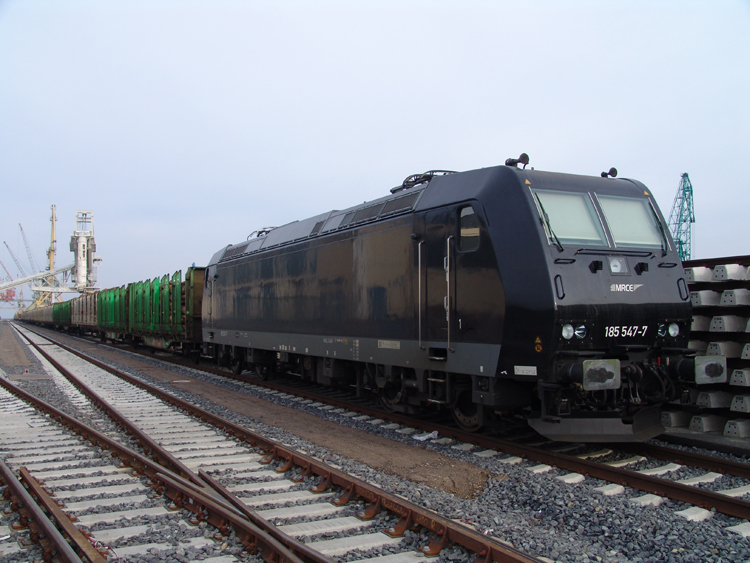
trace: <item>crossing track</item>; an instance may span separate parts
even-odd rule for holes
[[[17,506],[20,513],[19,526],[27,526],[31,529],[32,541],[41,543],[45,560],[55,557],[66,563],[81,563],[81,560],[55,525],[35,501],[26,489],[24,483],[17,479],[13,472],[4,462],[0,461],[0,479],[7,487],[7,497]],[[79,532],[74,539],[79,550],[86,549],[93,551],[89,560],[98,563],[104,563],[105,559],[89,545],[87,540]],[[23,481],[30,487],[37,483],[23,467],[21,473]],[[79,543],[80,538],[84,541]],[[59,523],[61,520],[56,518]]]
[[[161,485],[176,505],[195,510],[198,503],[204,508],[214,494],[280,542],[297,537],[306,543],[285,544],[295,555],[312,561],[313,552],[322,553],[323,559],[344,554],[356,549],[364,553],[362,560],[367,560],[367,551],[389,545],[398,546],[406,533],[416,530],[426,538],[418,553],[412,550],[399,552],[370,560],[385,563],[407,562],[426,555],[438,555],[445,546],[456,544],[477,555],[479,561],[537,561],[532,557],[394,495],[389,494],[318,460],[270,440],[131,377],[91,358],[84,360],[100,369],[82,366],[80,360],[50,344],[34,347],[80,390],[113,416],[129,432],[138,437],[145,450],[173,471],[172,476],[155,475],[153,479]],[[204,491],[200,503],[184,501],[191,490]],[[340,534],[336,539],[319,539],[322,534]],[[30,342],[39,336],[25,336]],[[296,503],[289,507],[279,507],[285,503]],[[216,524],[221,530],[223,525],[219,518]]]
[[[204,519],[215,527],[215,534],[227,535],[232,528],[249,550],[259,551],[264,560],[283,560],[296,563],[304,561],[330,561],[320,556],[310,559],[301,559],[263,531],[259,529],[207,487],[202,488],[192,484],[147,457],[124,446],[117,441],[91,428],[0,378],[5,423],[2,438],[3,448],[15,455],[5,460],[10,467],[18,470],[26,483],[70,537],[76,540],[65,515],[53,507],[56,502],[81,526],[87,527],[104,522],[127,521],[127,526],[110,532],[106,529],[92,533],[92,540],[101,546],[116,538],[137,536],[152,527],[149,523],[153,517],[170,515],[170,509],[187,508],[196,513],[195,525]],[[158,545],[147,545],[116,551],[117,556],[143,552]],[[86,547],[86,541],[77,541],[88,561],[102,561]],[[168,508],[159,500],[162,492],[175,502]],[[22,499],[25,510],[33,510],[34,503],[27,496]],[[212,542],[198,536],[190,545],[201,546]],[[151,480],[146,486],[138,479],[137,475],[147,475]],[[53,490],[54,502],[44,498],[46,489]],[[88,443],[80,442],[68,429],[85,438]],[[119,458],[120,463],[116,465],[111,456]],[[110,512],[100,512],[108,507],[115,508]],[[218,557],[216,563],[225,563],[225,559]]]

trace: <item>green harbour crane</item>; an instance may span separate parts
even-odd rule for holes
[[[683,173],[680,182],[670,214],[668,223],[670,231],[674,240],[679,256],[682,261],[690,260],[692,256],[691,242],[692,234],[692,225],[695,221],[693,198],[693,189],[692,184],[687,173]]]

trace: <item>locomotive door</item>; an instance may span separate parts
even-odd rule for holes
[[[424,339],[430,343],[429,354],[431,359],[446,360],[451,343],[455,302],[455,270],[453,246],[454,242],[451,209],[438,209],[427,214],[425,220],[425,243],[422,251],[425,285],[425,320]]]

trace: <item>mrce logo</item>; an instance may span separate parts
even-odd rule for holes
[[[634,292],[645,284],[611,284],[610,289],[611,292]]]

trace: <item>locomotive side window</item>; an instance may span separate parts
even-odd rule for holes
[[[616,247],[633,247],[660,248],[663,243],[662,236],[656,223],[657,219],[651,209],[648,200],[627,197],[596,195],[604,213],[615,243]]]
[[[589,195],[585,193],[581,193],[539,190],[533,191],[541,205],[539,211],[545,221],[547,228],[555,233],[548,233],[551,243],[554,239],[554,235],[564,244],[592,246],[609,246],[600,220]]]
[[[459,251],[471,251],[476,250],[479,246],[480,227],[478,218],[471,206],[461,208],[460,212],[459,235]]]

